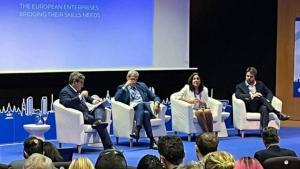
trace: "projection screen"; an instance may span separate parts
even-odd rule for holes
[[[189,0],[183,0],[69,0],[0,0],[0,23],[1,27],[0,32],[0,73],[31,72],[58,72],[78,70],[83,71],[124,69],[133,68],[165,69],[182,68],[189,68]]]

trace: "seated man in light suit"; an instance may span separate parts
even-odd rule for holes
[[[135,124],[132,134],[130,135],[132,138],[139,139],[139,135],[140,129],[144,126],[145,131],[147,135],[150,140],[150,148],[155,149],[157,149],[157,145],[153,136],[152,131],[150,120],[150,119],[155,117],[150,107],[150,105],[149,101],[153,101],[155,102],[154,106],[154,110],[155,112],[159,112],[160,108],[160,98],[153,93],[149,90],[145,83],[139,82],[137,82],[139,76],[138,72],[134,70],[130,70],[127,74],[127,82],[124,84],[119,86],[115,95],[115,100],[124,103],[133,107],[134,107],[135,112],[134,116]]]
[[[108,124],[108,123],[104,122],[106,118],[106,114],[103,106],[101,105],[97,108],[91,111],[90,112],[86,104],[86,102],[88,102],[94,104],[95,104],[103,100],[99,99],[94,99],[88,95],[88,91],[85,90],[81,91],[82,88],[84,84],[85,76],[82,74],[78,72],[72,72],[69,77],[69,85],[68,85],[63,88],[59,94],[60,103],[66,107],[75,109],[80,111],[83,113],[84,121],[85,124],[91,124],[94,129],[96,129],[100,137],[104,147],[104,149],[109,149],[113,148],[113,146],[110,137],[106,128]]]

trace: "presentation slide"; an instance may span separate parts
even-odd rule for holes
[[[169,0],[67,0],[0,0],[0,23],[1,27],[0,32],[0,73],[10,72],[35,71],[41,72],[45,71],[82,70],[112,69],[133,68],[141,68],[188,67],[188,43],[189,5],[188,1],[173,0],[173,2]]]

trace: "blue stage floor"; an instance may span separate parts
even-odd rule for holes
[[[261,138],[257,131],[250,131],[246,134],[244,139],[236,135],[238,133],[234,130],[229,130],[230,137],[226,138],[220,138],[219,150],[227,151],[233,154],[236,159],[238,159],[243,156],[253,156],[256,151],[264,148]],[[126,158],[129,165],[136,166],[140,158],[147,154],[159,155],[157,151],[148,149],[148,141],[145,139],[141,139],[136,145],[135,143],[133,148],[129,148],[129,144],[127,140],[123,139],[120,139],[119,145],[115,146],[119,149],[124,152]],[[300,128],[288,127],[282,127],[280,131],[280,146],[294,150],[299,157],[300,154]],[[0,163],[8,164],[10,161],[23,158],[23,147],[22,143],[12,144],[0,145]],[[187,142],[187,136],[180,137],[183,139],[185,148],[186,156],[183,161],[186,163],[196,159],[195,151],[194,147],[195,143],[193,138],[192,142]],[[102,150],[98,148],[88,147],[84,147],[82,154],[74,153],[73,159],[81,156],[85,156],[91,159],[95,163],[96,160],[99,154]],[[73,146],[75,152],[75,145],[62,145],[65,147],[69,147]],[[115,142],[115,138],[112,136],[113,142]],[[54,139],[53,143],[58,144]]]

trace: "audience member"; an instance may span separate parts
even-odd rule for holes
[[[234,158],[230,153],[222,151],[216,151],[207,155],[207,158],[205,162],[205,169],[234,169]]]
[[[151,124],[150,122],[151,118],[155,118],[154,112],[157,115],[160,110],[160,98],[150,91],[146,84],[142,82],[138,82],[139,74],[136,70],[130,70],[127,74],[127,80],[125,84],[118,86],[117,91],[115,95],[115,100],[124,103],[133,107],[135,112],[134,115],[134,119],[135,121],[133,131],[129,136],[137,140],[138,140],[140,136],[140,131],[143,125],[147,136],[150,140],[150,149],[157,149],[157,145],[155,140],[153,136]],[[150,106],[150,101],[154,101],[153,112]]]
[[[43,154],[43,141],[40,139],[36,137],[29,137],[24,141],[23,148],[23,155],[26,160],[30,155],[31,155],[35,153]],[[9,165],[10,168],[15,169],[22,169],[25,161],[24,159],[22,160],[18,160],[12,161]]]
[[[195,145],[197,157],[200,160],[198,165],[200,169],[202,169],[206,166],[204,166],[205,162],[207,156],[205,156],[209,153],[217,151],[219,142],[218,138],[214,133],[210,132],[205,132],[196,137],[196,147]]]
[[[158,151],[160,155],[160,159],[166,169],[173,169],[179,166],[182,162],[185,155],[184,148],[181,138],[180,138],[176,136],[167,136],[169,135],[161,137],[161,138],[158,142]]]
[[[267,149],[261,150],[255,153],[254,157],[263,165],[263,162],[267,159],[274,157],[291,156],[297,157],[296,153],[293,151],[288,149],[282,148],[278,145],[279,143],[279,141],[278,130],[272,127],[267,127],[263,129],[262,136],[263,142],[266,148]]]
[[[80,157],[72,161],[69,167],[69,169],[94,169],[93,163],[86,157]]]
[[[241,158],[235,162],[235,166],[234,169],[263,169],[262,165],[260,163],[257,159],[249,157],[243,157]]]
[[[269,120],[269,112],[273,112],[277,115],[280,120],[288,120],[290,117],[276,110],[271,104],[273,98],[273,94],[272,92],[262,81],[256,80],[257,73],[257,69],[253,67],[248,67],[246,70],[245,81],[242,82],[236,85],[236,89],[235,94],[237,98],[242,99],[245,103],[247,112],[260,112],[261,114],[261,125],[262,129],[268,126]]]
[[[185,85],[180,91],[176,93],[175,97],[188,103],[193,104],[193,108],[195,116],[197,117],[198,123],[204,132],[213,132],[213,117],[210,109],[208,103],[208,91],[207,87],[205,87],[203,83],[203,79],[201,79],[199,74],[195,72],[195,73],[191,74],[189,78],[188,79],[188,84]]]
[[[24,164],[23,169],[56,169],[51,159],[43,155],[38,153],[35,153],[31,155],[25,160]]]
[[[140,160],[137,166],[137,169],[163,169],[163,167],[160,161],[157,157],[153,155],[148,154],[144,156],[140,159]]]
[[[56,147],[50,142],[44,142],[43,146],[44,154],[44,155],[48,157],[54,162],[60,162],[64,161],[62,157]]]
[[[111,149],[103,151],[100,153],[95,165],[95,169],[126,169],[127,167],[127,163],[125,158],[122,152],[119,151],[114,149]]]
[[[84,123],[87,124],[91,124],[94,129],[96,129],[99,135],[104,147],[104,149],[109,149],[113,148],[113,145],[111,141],[110,137],[106,128],[108,124],[109,123],[105,122],[106,117],[106,113],[104,109],[105,107],[101,105],[93,110],[90,111],[86,104],[86,102],[93,103],[91,104],[96,104],[103,100],[99,99],[93,99],[93,98],[89,96],[89,94],[87,90],[82,90],[83,86],[84,86],[85,76],[82,74],[78,72],[72,72],[69,77],[69,84],[62,89],[59,94],[60,103],[66,107],[71,108],[78,110],[83,113]],[[78,151],[81,152],[80,148]]]

